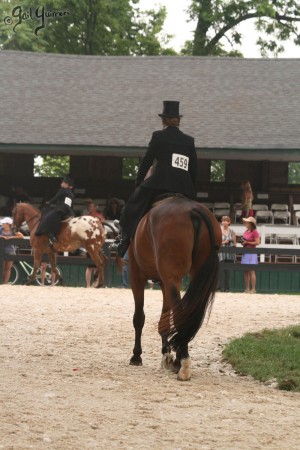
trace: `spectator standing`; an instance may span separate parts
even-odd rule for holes
[[[124,288],[128,288],[129,286],[129,259],[128,252],[127,250],[123,258],[122,274],[122,278],[121,287]]]
[[[9,240],[16,238],[23,239],[24,237],[21,232],[15,232],[12,227],[13,221],[10,217],[6,217],[1,220],[0,238],[6,240],[7,242],[4,247],[4,255],[16,255],[16,250],[15,246],[10,243],[9,244]],[[3,283],[6,284],[8,283],[10,278],[12,265],[13,265],[13,261],[5,260],[4,263],[4,272]]]
[[[255,248],[260,242],[260,236],[256,228],[256,221],[254,217],[249,217],[247,218],[243,218],[246,228],[247,228],[243,235],[241,242],[244,248]],[[245,270],[244,273],[245,289],[245,293],[249,293],[253,294],[256,293],[256,274],[254,270]],[[246,253],[242,255],[241,264],[249,264],[258,265],[258,255],[253,253],[249,254]]]
[[[242,211],[242,219],[245,218],[252,217],[254,216],[254,212],[252,208],[253,196],[252,188],[250,182],[245,180],[242,184],[242,193],[241,198],[242,202],[240,206],[240,208]]]
[[[222,247],[231,247],[236,246],[236,235],[234,231],[230,227],[231,220],[229,216],[223,216],[221,220],[222,240]],[[225,269],[221,274],[221,291],[228,292],[230,288],[230,283],[231,271]],[[233,263],[235,260],[235,254],[231,253],[220,253],[219,257],[220,261]]]

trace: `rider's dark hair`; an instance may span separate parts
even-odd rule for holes
[[[178,117],[164,117],[163,116],[162,121],[165,126],[174,127],[178,127],[180,124],[180,118]]]

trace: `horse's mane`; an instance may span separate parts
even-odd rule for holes
[[[19,202],[21,203],[17,203],[16,206],[17,207],[18,205],[22,205],[26,206],[30,208],[36,213],[42,214],[41,213],[41,212],[38,208],[33,205],[29,203],[23,202]]]

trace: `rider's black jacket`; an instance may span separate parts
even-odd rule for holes
[[[60,188],[56,195],[47,202],[46,204],[53,205],[55,205],[54,211],[62,213],[64,216],[68,217],[74,215],[72,208],[73,201],[75,197],[74,194],[71,189],[67,188]]]

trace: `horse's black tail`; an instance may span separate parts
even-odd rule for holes
[[[215,292],[217,288],[219,276],[219,269],[218,248],[215,237],[215,233],[210,219],[204,211],[196,208],[191,211],[191,218],[194,226],[195,240],[193,258],[197,257],[196,247],[200,245],[199,239],[204,223],[209,232],[211,249],[207,259],[198,272],[192,279],[182,300],[172,311],[173,319],[171,322],[171,327],[168,333],[168,340],[171,347],[175,350],[180,346],[186,345],[195,337],[203,322],[207,309],[212,307]]]

